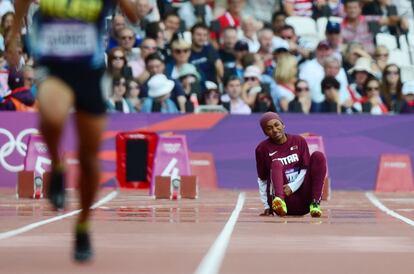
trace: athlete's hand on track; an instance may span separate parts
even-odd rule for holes
[[[264,210],[264,212],[259,215],[262,216],[268,216],[272,215],[273,216],[274,214],[272,209],[268,208]]]
[[[286,196],[289,196],[293,193],[291,189],[288,184],[284,184],[286,185],[283,185],[283,190]]]

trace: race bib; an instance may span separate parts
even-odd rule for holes
[[[299,173],[300,172],[294,169],[290,169],[285,171],[286,176],[289,183],[293,182],[298,177]]]
[[[50,57],[86,57],[94,55],[97,45],[97,29],[93,24],[73,22],[68,23],[49,23],[44,25],[42,30],[39,35],[37,48],[41,56]]]

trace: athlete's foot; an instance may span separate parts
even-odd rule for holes
[[[285,216],[287,213],[287,208],[286,204],[284,200],[278,197],[275,197],[272,202],[272,207],[274,212],[279,216]]]
[[[56,210],[62,210],[64,209],[65,199],[65,189],[64,174],[63,169],[54,169],[51,173],[50,178],[48,196],[50,202]]]
[[[322,213],[322,211],[320,207],[320,204],[316,202],[312,202],[310,205],[310,215],[315,218],[317,218],[321,217]]]
[[[75,242],[74,259],[78,262],[82,263],[90,261],[92,259],[93,255],[90,239],[90,235],[89,230],[88,228],[80,228],[80,226],[78,223],[75,234]]]

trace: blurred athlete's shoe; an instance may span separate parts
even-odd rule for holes
[[[310,214],[312,217],[316,217],[317,218],[321,217],[322,213],[322,211],[320,207],[320,204],[316,202],[312,202],[310,205]]]
[[[88,231],[79,231],[77,230],[75,234],[75,242],[74,259],[78,262],[82,263],[91,260],[93,255],[90,240],[90,236]]]
[[[50,179],[48,191],[48,196],[49,200],[55,209],[59,210],[63,210],[64,209],[65,199],[65,189],[64,174],[63,170],[58,169],[56,170],[52,170],[50,177]]]
[[[287,213],[287,208],[286,204],[284,200],[278,197],[275,197],[272,202],[272,207],[274,212],[279,216],[285,216]]]

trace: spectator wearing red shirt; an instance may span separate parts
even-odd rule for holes
[[[240,26],[241,12],[244,6],[245,1],[243,0],[227,0],[227,4],[228,8],[226,12],[221,16],[217,18],[218,23],[219,22],[221,30],[222,30],[228,27],[234,27],[239,28]]]

